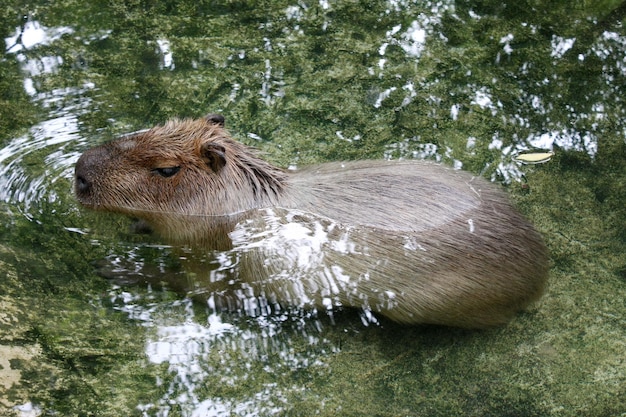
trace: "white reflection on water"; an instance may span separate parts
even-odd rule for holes
[[[439,23],[444,12],[448,9],[449,5],[441,5],[441,8],[433,7],[430,15],[422,13],[419,15],[418,19],[413,21],[404,31],[402,25],[395,25],[386,32],[386,39],[378,49],[379,53],[381,57],[378,63],[378,67],[380,71],[379,76],[382,77],[386,62],[385,56],[388,45],[397,45],[405,52],[408,57],[418,59],[425,48],[427,36],[434,33],[433,26]],[[379,107],[382,100],[387,97],[382,97],[377,101],[378,105],[374,107]],[[398,7],[397,2],[393,2],[392,7]]]
[[[566,52],[572,48],[577,38],[565,38],[555,35],[553,35],[551,44],[552,48],[551,56],[555,58],[561,58]]]
[[[591,113],[584,113],[572,106],[565,107],[570,122],[561,124],[556,123],[524,136],[509,138],[481,138],[489,144],[489,149],[502,149],[502,159],[494,162],[496,169],[491,178],[507,183],[522,180],[523,173],[513,157],[521,152],[536,149],[551,151],[557,146],[564,149],[584,152],[592,157],[596,155],[601,132],[600,121],[604,115],[600,103],[593,103]],[[430,3],[430,11],[420,14],[406,30],[400,23],[390,27],[378,51],[380,58],[376,67],[367,69],[369,73],[383,79],[389,62],[385,54],[390,45],[401,46],[407,58],[418,61],[429,40],[436,36],[445,41],[444,36],[435,29],[445,11],[450,11],[454,17],[454,4],[445,2]],[[529,114],[504,114],[501,101],[488,85],[467,84],[466,91],[469,102],[456,103],[450,107],[450,118],[458,121],[462,111],[476,107],[489,111],[493,117],[505,117],[513,124],[527,130],[532,126]],[[604,76],[610,89],[614,83],[613,69],[609,65],[614,65],[622,74],[626,74],[626,60],[620,59],[626,49],[626,37],[614,32],[604,32],[599,40],[588,53],[593,53],[603,60],[609,61],[613,56],[615,61],[605,66]],[[416,136],[388,146],[385,158],[427,157],[440,161],[447,158],[437,154],[436,145],[420,143],[420,137]],[[550,56],[556,61],[561,60],[575,45],[577,39],[552,35]],[[549,119],[553,104],[548,98],[522,92],[521,101],[528,103],[533,110]],[[509,33],[498,40],[503,49],[495,57],[495,65],[500,63],[501,54],[510,55],[515,54],[514,35]],[[375,92],[376,97],[370,101],[375,108],[380,108],[385,100],[401,91],[397,85]],[[400,107],[404,107],[415,98],[414,88],[409,88],[405,81],[398,80],[403,83],[402,90],[407,91]],[[389,0],[390,10],[401,11],[407,8],[407,0]],[[522,74],[527,75],[533,63],[523,63],[519,69]],[[587,128],[579,129],[575,128],[578,122],[585,126],[587,120],[598,120]],[[479,15],[470,10],[471,19],[482,19]],[[503,139],[509,144],[513,138],[513,145],[502,148]],[[586,58],[584,53],[577,57],[582,63]],[[417,89],[426,89],[427,85],[417,85]],[[535,32],[537,28],[530,24],[531,31]],[[432,97],[433,104],[440,98]],[[436,149],[428,153],[427,148]],[[470,77],[472,73],[468,71],[466,75]],[[545,83],[553,82],[546,78]],[[527,22],[521,26],[529,26]]]
[[[49,28],[42,25],[37,21],[29,20],[21,27],[17,27],[14,35],[5,38],[6,52],[10,53],[14,53],[29,49],[41,45],[48,45],[57,40],[64,34],[70,34],[74,32],[72,28],[68,27]]]
[[[156,43],[158,47],[158,51],[161,57],[161,61],[160,65],[161,69],[168,69],[173,70],[175,67],[173,59],[173,53],[172,53],[170,41],[166,39],[157,39]]]
[[[286,316],[261,316],[245,323],[227,323],[219,316],[212,313],[204,324],[194,315],[193,302],[187,299],[166,303],[151,303],[137,295],[132,295],[116,287],[110,292],[111,300],[118,310],[123,311],[150,329],[145,351],[149,361],[156,364],[167,363],[170,376],[167,381],[156,377],[155,383],[165,394],[155,403],[140,404],[137,408],[146,416],[167,416],[174,410],[180,411],[183,416],[263,416],[283,413],[291,409],[293,405],[287,398],[303,395],[306,387],[294,384],[287,388],[280,388],[278,383],[271,382],[292,371],[320,369],[325,367],[324,359],[331,353],[338,350],[319,334],[316,328],[307,327],[312,317],[303,318],[294,328]],[[222,386],[234,388],[241,393],[234,397],[205,394],[213,388]],[[242,392],[238,387],[246,384],[261,387],[255,392]],[[266,382],[254,384],[256,378]],[[284,380],[280,386],[285,387]]]
[[[56,72],[63,59],[59,56],[30,56],[26,53],[42,45],[50,45],[64,35],[74,33],[73,29],[69,27],[48,28],[33,20],[29,19],[22,27],[17,27],[15,33],[5,39],[7,53],[15,53],[23,72],[27,75],[24,80],[24,87],[27,93],[44,108],[50,109],[48,119],[32,126],[27,134],[10,140],[0,151],[0,200],[21,204],[20,209],[29,217],[32,204],[46,200],[51,203],[59,198],[53,186],[59,179],[70,179],[73,174],[73,166],[79,155],[78,151],[73,151],[68,145],[83,141],[79,134],[78,116],[85,112],[91,101],[83,96],[86,91],[94,88],[93,83],[87,83],[80,87],[57,89],[47,92],[38,92],[34,77]]]
[[[26,52],[41,45],[49,45],[60,38],[65,34],[70,34],[74,32],[72,28],[68,27],[49,28],[41,25],[39,22],[30,19],[21,27],[17,27],[14,35],[5,38],[6,50],[7,53],[15,53],[23,71],[30,76],[24,78],[24,88],[27,93],[32,96],[36,96],[37,90],[33,77],[43,74],[49,74],[54,73],[63,62],[62,56],[47,56],[32,58],[27,57]]]
[[[81,153],[68,148],[68,145],[74,146],[77,142],[85,141],[79,136],[78,116],[89,103],[87,99],[77,97],[77,102],[68,104],[55,111],[50,112],[50,119],[41,122],[30,128],[29,133],[11,140],[0,150],[0,200],[13,203],[21,203],[23,210],[28,213],[32,205],[45,199],[51,203],[59,197],[51,186],[60,179],[72,180],[73,172],[73,166]],[[53,91],[47,94],[40,94],[39,99],[47,106],[66,100],[72,96],[79,97],[84,90],[80,89],[65,89]],[[39,156],[38,152],[43,152],[43,156]],[[34,167],[32,159],[37,161]]]

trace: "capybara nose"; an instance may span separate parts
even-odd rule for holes
[[[88,192],[91,187],[91,183],[82,175],[77,172],[76,175],[76,182],[75,186],[76,188],[76,192],[79,194],[83,194]]]
[[[77,195],[82,195],[88,193],[91,187],[91,182],[89,179],[89,167],[90,165],[89,160],[94,158],[90,158],[90,151],[88,151],[82,155],[77,162],[75,168],[75,190]]]
[[[75,167],[75,192],[79,197],[84,196],[90,193],[93,187],[94,179],[98,177],[100,170],[98,169],[102,164],[103,162],[111,157],[110,151],[104,147],[96,147],[84,152],[78,160]]]

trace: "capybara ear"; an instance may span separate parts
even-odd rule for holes
[[[205,116],[205,120],[212,124],[219,125],[217,126],[224,127],[225,125],[225,119],[223,115],[219,114],[209,114]]]
[[[217,173],[223,168],[226,163],[226,152],[225,147],[216,143],[212,142],[207,143],[203,144],[201,149],[202,157],[204,161],[210,169]]]

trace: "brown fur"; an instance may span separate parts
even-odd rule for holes
[[[369,161],[323,164],[288,173],[263,161],[253,150],[229,138],[218,114],[199,120],[175,120],[149,130],[129,135],[84,153],[76,165],[76,192],[80,203],[92,208],[123,213],[142,218],[168,239],[180,243],[224,251],[234,266],[211,271],[210,283],[221,282],[220,293],[232,289],[236,295],[249,290],[254,303],[262,298],[279,304],[325,307],[353,306],[377,312],[399,322],[440,324],[467,327],[482,327],[504,323],[542,294],[547,275],[547,252],[540,236],[495,186],[468,173],[427,162],[413,161]],[[237,306],[250,305],[250,299],[235,297]]]

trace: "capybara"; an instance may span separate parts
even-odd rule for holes
[[[505,193],[492,184],[469,173],[426,161],[370,161],[326,163],[292,171],[281,170],[260,158],[258,152],[230,138],[221,115],[212,114],[198,120],[174,120],[148,130],[130,134],[85,152],[76,163],[75,191],[80,203],[90,208],[127,214],[146,222],[165,239],[210,254],[205,265],[196,265],[194,274],[204,268],[210,272],[207,282],[220,288],[210,293],[209,304],[225,304],[251,312],[296,307],[331,309],[340,306],[360,307],[367,317],[375,317],[376,312],[400,323],[422,323],[477,328],[503,324],[542,294],[548,271],[547,251],[540,235],[509,203]]]

